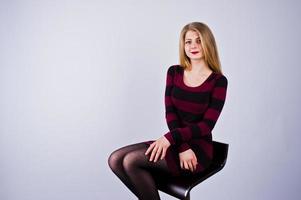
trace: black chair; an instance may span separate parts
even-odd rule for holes
[[[191,189],[219,171],[225,166],[227,158],[228,150],[228,144],[213,141],[214,152],[213,161],[209,168],[197,175],[189,177],[173,177],[168,179],[163,177],[157,177],[155,181],[158,188],[160,190],[174,197],[178,198],[182,200],[190,200],[190,193]]]

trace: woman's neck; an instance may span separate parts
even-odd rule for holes
[[[197,60],[191,60],[191,65],[190,69],[188,69],[191,73],[196,74],[205,74],[211,71],[207,64],[204,60],[205,59],[201,59]]]

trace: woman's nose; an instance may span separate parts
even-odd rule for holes
[[[196,43],[192,42],[191,47],[192,48],[196,48],[197,47]]]

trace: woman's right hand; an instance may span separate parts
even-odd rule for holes
[[[190,170],[192,173],[195,169],[196,171],[197,159],[195,153],[190,149],[187,150],[183,152],[179,153],[180,165],[182,169]]]

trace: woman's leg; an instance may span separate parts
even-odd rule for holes
[[[155,200],[160,199],[159,194],[152,176],[152,172],[159,172],[160,174],[169,175],[169,173],[166,162],[165,160],[160,160],[155,163],[148,161],[149,157],[144,154],[148,146],[142,143],[131,145],[122,148],[112,153],[109,159],[109,165],[113,171],[138,198],[142,200],[147,199]]]
[[[137,149],[126,154],[123,161],[123,165],[126,172],[132,184],[137,192],[136,195],[141,200],[158,200],[160,199],[158,191],[154,180],[153,173],[158,171],[160,174],[169,175],[168,167],[165,160],[160,160],[155,163],[149,161],[149,157],[145,155],[145,153],[148,147],[144,146],[143,148]]]
[[[141,148],[146,145],[142,143],[136,143],[138,144],[134,144],[123,147],[112,152],[110,156],[109,155],[108,163],[111,169],[118,178],[135,194],[136,192],[133,187],[130,180],[125,171],[123,165],[123,160],[126,154],[137,149]]]

